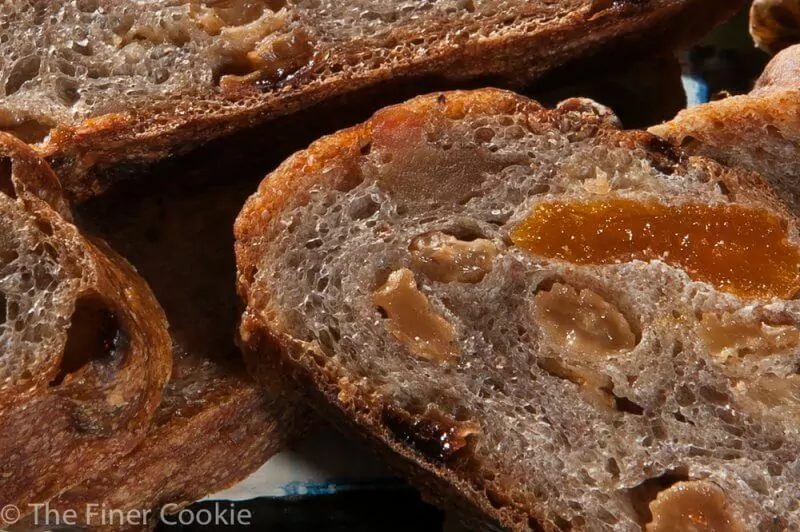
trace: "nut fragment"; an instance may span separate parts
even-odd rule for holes
[[[541,358],[537,362],[540,368],[552,375],[572,382],[581,386],[584,396],[592,403],[611,410],[615,408],[615,396],[607,391],[605,391],[613,387],[610,377],[582,366],[569,364],[561,360],[553,358]]]
[[[455,339],[454,327],[433,310],[427,298],[417,287],[414,274],[407,267],[391,273],[385,284],[373,293],[373,302],[387,314],[389,331],[413,353],[423,358],[438,362],[442,362],[459,354]]]
[[[676,483],[668,489],[661,492],[655,500],[649,504],[653,517],[652,521],[646,526],[646,532],[671,532],[675,531],[710,532],[740,532],[744,530],[740,522],[735,518],[723,491],[713,483],[705,481],[690,481]]]
[[[775,375],[765,375],[755,380],[752,384],[738,383],[736,389],[740,391],[744,388],[748,397],[761,403],[770,408],[794,407],[794,417],[800,417],[800,411],[797,410],[800,405],[800,375],[792,374],[782,378]]]
[[[451,235],[436,231],[419,236],[414,239],[410,247],[415,268],[422,272],[432,280],[447,283],[451,282],[478,283],[492,270],[492,263],[498,252],[498,248],[492,241],[485,239],[478,239],[470,241],[461,240]]]
[[[593,354],[604,355],[633,349],[636,345],[636,337],[628,321],[618,308],[589,289],[578,290],[568,285],[557,283],[548,291],[540,291],[535,297],[534,315],[548,341],[555,346],[576,354],[589,355]]]
[[[246,25],[260,18],[267,10],[271,12],[278,11],[281,7],[280,3],[270,2],[263,0],[206,0],[201,2],[195,1],[191,2],[189,11],[200,28],[211,35],[218,35],[224,27]]]
[[[745,321],[727,313],[720,315],[712,313],[706,313],[701,317],[699,333],[709,353],[721,364],[727,363],[731,357],[743,354],[754,357],[772,355],[800,345],[800,331],[795,327],[787,325],[773,326],[762,322],[752,321]]]

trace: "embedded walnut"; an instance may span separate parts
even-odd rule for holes
[[[589,289],[578,290],[568,285],[557,283],[548,291],[541,291],[536,294],[534,314],[547,340],[556,347],[578,354],[597,354],[604,355],[633,349],[636,345],[636,337],[627,319],[616,307]]]
[[[432,361],[441,362],[458,355],[453,326],[433,310],[427,298],[417,287],[414,275],[409,269],[404,268],[391,274],[385,284],[372,294],[374,303],[385,312],[388,322],[388,330],[415,355]]]
[[[414,239],[410,247],[414,266],[432,280],[447,283],[451,282],[478,283],[492,270],[492,263],[498,252],[498,248],[492,241],[485,239],[478,239],[470,241],[460,240],[451,235],[436,231],[419,236]]]
[[[797,431],[797,426],[800,421],[800,375],[792,374],[783,377],[770,373],[753,380],[740,380],[735,384],[734,389],[740,403],[747,411],[760,415],[767,415],[790,428],[792,432]]]
[[[208,0],[203,2],[193,1],[190,6],[190,14],[193,15],[198,26],[211,35],[218,35],[224,27],[246,25],[262,17],[266,10],[277,11],[282,7],[282,3],[270,2],[263,0]]]
[[[733,514],[723,491],[713,483],[705,481],[688,481],[677,483],[659,494],[655,500],[649,504],[653,519],[646,527],[646,532],[671,532],[675,531],[712,532],[740,532],[744,530],[742,525]]]
[[[583,181],[582,186],[585,190],[591,194],[602,195],[609,194],[612,189],[611,184],[608,178],[608,173],[603,170],[599,167],[596,167],[595,172],[595,177]]]
[[[786,325],[774,326],[762,322],[744,321],[726,313],[720,316],[712,313],[706,313],[701,317],[699,331],[700,336],[703,341],[708,352],[720,363],[726,363],[732,357],[742,354],[750,356],[767,356],[796,347],[800,344],[800,331],[795,327]]]
[[[581,366],[568,364],[561,360],[553,358],[540,358],[537,362],[538,366],[552,375],[580,385],[586,398],[591,402],[610,409],[615,409],[615,399],[614,395],[606,391],[612,387],[611,377]]]
[[[309,33],[302,29],[297,29],[288,34],[273,34],[261,41],[247,56],[252,65],[260,71],[262,80],[277,81],[283,79],[304,67],[313,59],[314,47],[313,41]]]

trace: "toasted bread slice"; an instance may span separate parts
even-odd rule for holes
[[[104,184],[86,173],[121,163],[142,163],[165,157],[215,137],[362,87],[405,78],[434,75],[463,80],[480,75],[530,80],[579,58],[591,64],[590,58],[629,57],[662,53],[699,36],[744,5],[743,0],[570,0],[565,2],[509,0],[438,0],[433,2],[261,0],[123,2],[118,0],[77,0],[73,2],[32,2],[16,0],[4,3],[0,12],[0,51],[6,59],[0,69],[0,127],[32,141],[44,141],[41,148],[55,166],[67,190],[78,198],[96,193]]]
[[[144,438],[170,373],[171,351],[165,316],[144,280],[103,242],[85,237],[75,226],[55,175],[32,149],[7,134],[0,134],[0,268],[1,355],[0,360],[0,503],[17,507],[22,515],[74,485],[94,475],[131,450]],[[0,526],[13,519],[16,515],[0,515]]]
[[[688,153],[707,156],[728,165],[737,166],[757,172],[764,176],[796,213],[800,213],[800,97],[800,44],[783,50],[769,63],[749,94],[729,97],[682,111],[671,121],[652,127],[650,131],[681,147]]]
[[[800,305],[800,252],[797,221],[757,175],[684,154],[650,133],[618,130],[613,115],[590,100],[567,100],[552,111],[510,92],[485,90],[432,94],[379,112],[364,124],[323,138],[293,156],[264,181],[242,210],[235,227],[239,293],[246,306],[239,332],[248,357],[280,364],[308,389],[329,417],[365,436],[432,499],[470,513],[474,507],[495,523],[514,530],[782,530],[800,527],[798,470]]]
[[[58,511],[77,510],[80,518],[86,518],[85,504],[96,504],[99,511],[82,522],[97,530],[138,530],[136,522],[102,523],[102,517],[111,518],[111,510],[123,510],[123,515],[136,516],[150,510],[147,526],[155,526],[162,508],[171,512],[240,481],[297,438],[311,421],[300,402],[285,397],[273,382],[268,391],[249,378],[234,340],[237,319],[232,224],[244,200],[264,171],[251,168],[258,164],[239,162],[237,183],[225,183],[227,164],[214,152],[196,154],[158,166],[146,178],[122,185],[78,208],[82,223],[105,239],[132,261],[153,288],[169,319],[174,361],[172,375],[147,437],[135,451],[89,481],[69,491],[49,504]]]

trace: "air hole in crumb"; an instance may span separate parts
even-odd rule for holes
[[[29,81],[35,78],[39,73],[41,61],[39,57],[35,55],[31,55],[18,60],[12,67],[5,84],[5,95],[10,96],[17,92],[25,82]]]
[[[680,144],[680,148],[689,148],[698,145],[699,143],[698,139],[690,135],[686,135],[681,139]]]
[[[360,153],[362,156],[366,156],[370,154],[372,147],[372,142],[367,142],[361,146],[360,149]]]
[[[713,388],[709,386],[704,386],[700,388],[699,393],[700,396],[707,401],[713,404],[720,405],[729,405],[729,399],[728,395]]]
[[[78,83],[72,80],[65,78],[60,78],[55,81],[54,87],[56,95],[62,104],[68,107],[72,106],[80,100],[80,95],[78,91]]]
[[[122,329],[117,316],[110,308],[108,302],[95,292],[80,297],[76,302],[59,371],[50,386],[60,385],[69,374],[73,374],[93,361],[99,361],[110,362],[119,359],[129,344],[129,339]]]
[[[681,412],[677,411],[672,413],[673,416],[678,422],[686,424],[695,425],[695,423],[686,418]]]
[[[569,521],[563,517],[558,515],[553,518],[553,522],[556,527],[561,530],[567,531],[573,529]]]
[[[2,156],[0,156],[0,193],[2,193],[13,199],[17,199],[16,191],[12,179],[13,164],[11,158]]]
[[[653,517],[649,507],[650,503],[655,500],[659,493],[669,488],[676,483],[689,480],[688,469],[684,467],[680,467],[666,472],[660,476],[648,479],[637,486],[626,491],[633,507],[640,520],[640,525],[644,525],[651,522]]]
[[[350,217],[355,220],[360,220],[372,217],[379,209],[380,205],[367,195],[366,197],[356,198],[351,204],[349,210]]]
[[[619,411],[639,416],[643,415],[644,411],[643,407],[628,399],[624,397],[621,397],[614,395],[615,409]]]
[[[5,323],[7,319],[7,299],[4,293],[0,291],[0,325]]]
[[[52,236],[54,234],[54,230],[52,226],[48,221],[40,219],[36,219],[36,224],[37,228],[43,233],[48,236]]]
[[[542,527],[535,518],[529,516],[528,521],[528,528],[536,532],[542,531],[544,530]]]
[[[502,494],[496,490],[491,488],[486,488],[486,496],[493,508],[500,509],[508,506],[511,502],[508,497]]]
[[[618,478],[621,471],[619,467],[618,462],[613,457],[609,457],[607,461],[606,466],[606,471],[611,474],[613,478]]]
[[[85,13],[91,13],[97,10],[99,6],[99,0],[76,0],[75,4],[78,10]]]
[[[722,181],[717,181],[717,186],[722,194],[727,197],[730,197],[731,193],[731,192],[727,185]]]

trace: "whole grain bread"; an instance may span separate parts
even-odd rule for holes
[[[31,148],[9,135],[0,134],[0,297],[0,504],[17,506],[20,517],[33,510],[32,504],[43,503],[108,467],[114,460],[129,452],[144,438],[170,373],[171,351],[165,316],[148,286],[129,264],[101,241],[84,236],[72,223],[72,216],[55,175]],[[17,516],[5,512],[0,518],[0,527]]]
[[[81,223],[125,255],[149,283],[169,319],[174,361],[172,375],[147,436],[135,451],[89,481],[50,502],[50,507],[61,511],[72,509],[83,519],[87,502],[109,509],[151,511],[147,529],[157,524],[161,508],[173,511],[242,480],[299,437],[312,421],[301,402],[286,396],[273,382],[268,389],[257,385],[245,372],[240,351],[233,342],[237,319],[232,224],[241,206],[270,163],[260,158],[237,156],[237,181],[228,182],[230,160],[218,155],[232,152],[235,146],[225,142],[203,151],[154,166],[146,177],[125,183],[77,208]],[[133,522],[102,525],[98,514],[87,523],[94,530],[140,530]]]
[[[699,36],[745,4],[742,0],[570,0],[565,2],[505,0],[438,0],[430,2],[371,0],[245,0],[126,2],[115,0],[73,0],[66,2],[12,1],[0,5],[0,52],[6,58],[0,70],[0,127],[40,146],[73,196],[81,199],[99,192],[103,185],[97,174],[110,167],[149,162],[278,115],[284,115],[333,96],[390,80],[431,75],[460,79],[491,75],[504,79],[532,79],[581,57],[583,71],[593,58],[642,57],[655,52],[663,54]]]
[[[620,131],[611,112],[588,100],[567,100],[552,111],[512,93],[489,90],[432,94],[379,112],[364,124],[323,138],[292,156],[263,182],[241,212],[235,227],[239,295],[246,306],[240,326],[241,343],[255,367],[279,365],[307,388],[321,410],[370,441],[432,499],[505,528],[520,530],[800,530],[798,507],[798,323],[798,222],[757,175],[687,155],[645,131]],[[765,281],[781,261],[771,252],[787,251],[785,276]],[[640,242],[643,248],[619,255],[602,253]]]
[[[749,94],[729,97],[682,111],[671,121],[653,127],[649,130],[679,146],[688,153],[707,156],[728,165],[736,166],[757,172],[764,176],[796,213],[800,212],[800,45],[794,45],[782,51],[769,63]]]

